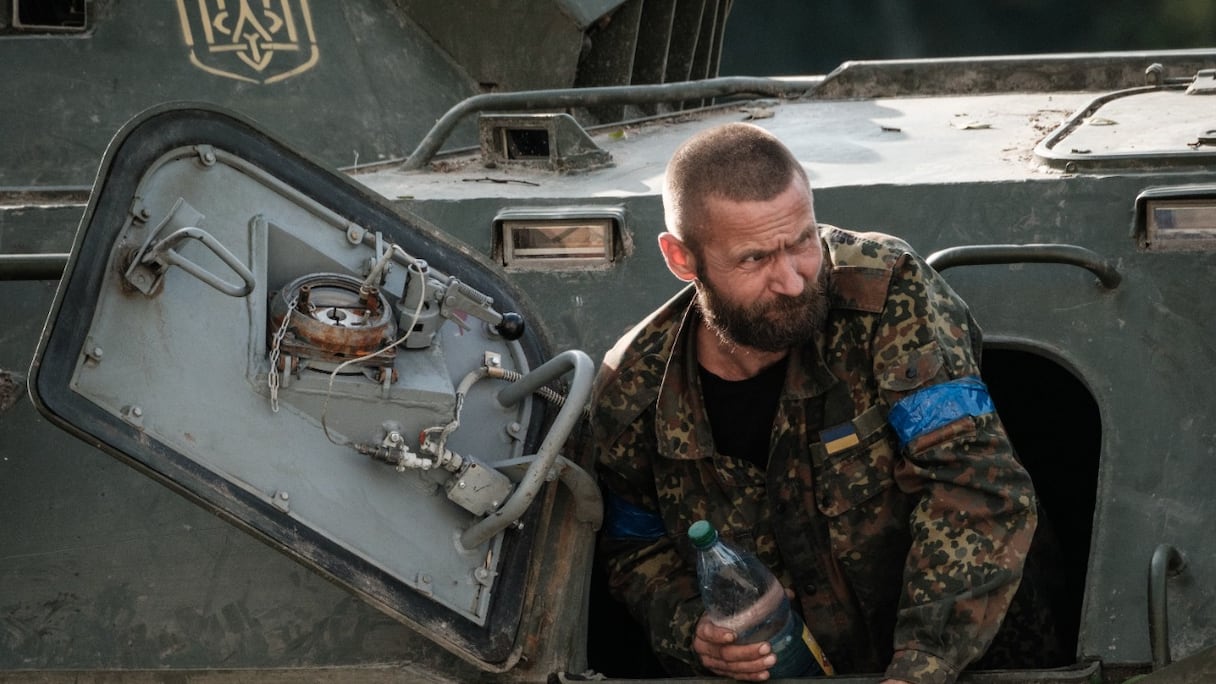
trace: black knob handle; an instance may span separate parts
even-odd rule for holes
[[[507,312],[502,315],[502,320],[494,327],[495,331],[505,339],[509,341],[514,341],[523,336],[525,329],[525,320],[520,314],[513,312]]]

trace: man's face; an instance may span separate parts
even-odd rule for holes
[[[783,351],[811,339],[814,332],[823,326],[827,315],[826,270],[822,268],[822,251],[809,192],[802,180],[797,178],[785,192],[765,202],[734,202],[713,198],[707,204],[708,224],[702,233],[702,247],[696,258],[698,303],[706,323],[724,342],[771,352]]]

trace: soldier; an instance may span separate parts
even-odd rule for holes
[[[731,541],[756,553],[780,578],[839,674],[884,671],[890,683],[948,684],[990,647],[1015,596],[1036,525],[1036,499],[1029,476],[1018,463],[979,372],[980,332],[962,299],[904,243],[888,235],[850,232],[816,222],[807,174],[778,139],[752,124],[730,124],[703,132],[681,145],[668,166],[663,194],[666,228],[658,244],[672,274],[691,285],[636,326],[605,356],[593,400],[594,442],[608,515],[600,547],[612,592],[645,628],[653,650],[672,673],[705,671],[742,680],[764,681],[775,659],[768,644],[735,645],[733,634],[704,618],[695,575],[695,555],[685,535],[692,522],[706,518]],[[1014,629],[985,666],[1036,666]],[[1041,597],[1026,589],[1013,610],[1050,640]]]

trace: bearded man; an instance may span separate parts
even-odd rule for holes
[[[691,285],[636,326],[607,354],[596,383],[592,419],[597,466],[608,509],[600,547],[611,590],[646,631],[652,648],[672,673],[707,672],[742,680],[763,681],[776,659],[767,643],[743,645],[703,615],[687,527],[706,518],[731,542],[755,553],[781,580],[838,673],[885,672],[887,683],[950,684],[991,646],[1017,592],[1036,525],[1036,500],[1030,477],[1018,462],[979,373],[980,332],[962,299],[900,239],[876,233],[860,234],[817,223],[807,174],[791,152],[770,133],[749,124],[730,124],[703,132],[682,145],[668,165],[663,194],[666,228],[658,243],[670,272]],[[1032,594],[1020,616],[1041,617],[1045,611]],[[1035,662],[998,662],[987,665],[1029,667]],[[1046,636],[1050,624],[1033,627]]]

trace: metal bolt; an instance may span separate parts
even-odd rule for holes
[[[285,501],[289,499],[289,493],[285,491],[279,491],[278,495],[280,499]]]
[[[137,418],[142,417],[142,408],[138,406],[133,406],[131,409],[131,415]]]
[[[152,216],[151,211],[146,207],[144,207],[139,210],[139,215],[141,219],[147,220]]]
[[[464,481],[460,481],[459,483],[458,481],[458,487],[463,489],[464,488],[466,487],[466,483]]]
[[[92,356],[99,361],[103,355],[103,351],[101,347],[95,346],[91,352]]]
[[[416,577],[416,588],[424,594],[430,596],[432,592],[431,583],[432,579],[430,575],[424,574],[418,574]]]

